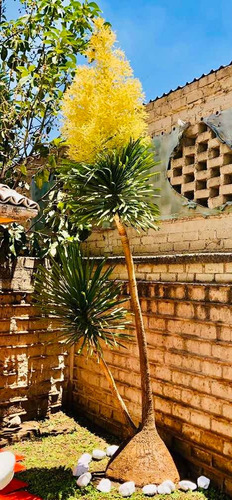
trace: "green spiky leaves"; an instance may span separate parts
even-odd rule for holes
[[[132,227],[143,229],[150,227],[155,227],[159,213],[158,206],[154,203],[155,195],[154,186],[150,181],[154,175],[151,171],[155,165],[154,154],[150,147],[144,144],[140,139],[136,141],[130,141],[128,145],[119,151],[115,151],[111,153],[103,153],[99,155],[94,165],[80,164],[67,164],[60,166],[60,173],[66,187],[69,205],[73,212],[75,221],[80,224],[90,224],[100,225],[104,222],[112,222],[117,213],[124,224]]]
[[[61,335],[70,345],[80,341],[80,351],[86,346],[90,352],[101,352],[102,342],[110,346],[121,345],[120,340],[130,338],[124,331],[126,322],[125,320],[126,310],[120,305],[124,300],[118,298],[121,294],[121,285],[109,279],[114,268],[106,265],[106,260],[95,260],[83,257],[76,243],[71,243],[65,248],[59,248],[57,261],[51,258],[51,266],[47,268],[40,266],[36,277],[34,299],[44,314],[57,317],[61,325]]]

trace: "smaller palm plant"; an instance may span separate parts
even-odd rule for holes
[[[125,318],[127,311],[120,305],[126,300],[118,297],[122,294],[121,285],[109,279],[114,269],[112,266],[106,266],[106,259],[99,261],[83,257],[76,242],[70,242],[67,247],[59,247],[56,260],[50,257],[50,268],[39,266],[35,282],[34,300],[44,314],[57,318],[62,326],[60,336],[70,345],[78,344],[79,348],[78,353],[82,352],[85,346],[90,355],[95,354],[100,362],[110,384],[113,394],[116,398],[122,410],[127,424],[129,423],[129,429],[135,428],[133,422],[116,386],[112,373],[104,359],[102,345],[106,344],[110,347],[123,346],[122,341],[128,339],[129,335],[124,332],[127,322]]]

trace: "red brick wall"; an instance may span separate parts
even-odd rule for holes
[[[146,264],[136,262],[142,271],[147,271],[147,279],[140,278],[139,291],[149,348],[152,382],[157,421],[160,431],[170,446],[188,460],[194,470],[205,473],[219,485],[232,493],[232,467],[231,463],[232,445],[232,365],[232,308],[231,303],[232,289],[230,284],[216,283],[214,278],[209,281],[197,282],[178,281],[178,266],[181,275],[183,265],[195,266],[196,277],[200,266],[209,266],[210,275],[231,265],[224,262],[199,262],[184,264],[183,260],[188,257],[184,255],[178,264],[161,264],[157,263],[157,267],[176,265],[175,282],[168,282],[168,271],[166,279],[154,281],[152,277],[154,270],[154,260],[147,258]],[[76,349],[74,373],[74,404],[77,409],[82,409],[91,419],[118,434],[122,433],[123,422],[121,413],[111,395],[106,379],[93,358],[87,360],[85,356],[78,356]],[[113,372],[121,394],[124,398],[135,420],[139,423],[141,412],[140,378],[137,347],[135,339],[127,344],[127,349],[105,349],[105,357]]]
[[[48,319],[42,318],[31,302],[32,284],[32,279],[37,263],[36,259],[26,258],[21,258],[8,266],[6,262],[0,269],[0,402],[0,446],[6,443],[8,439],[13,439],[14,435],[22,431],[21,425],[17,424],[14,419],[15,415],[20,417],[22,423],[29,420],[46,416],[50,413],[60,409],[67,385],[67,349],[58,339],[58,332],[55,323]]]

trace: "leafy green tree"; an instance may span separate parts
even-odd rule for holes
[[[38,168],[37,181],[40,185],[49,178],[49,170],[46,166],[51,147],[50,140],[51,130],[55,127],[62,97],[65,90],[72,80],[75,72],[76,62],[76,57],[85,50],[92,27],[92,19],[99,14],[99,7],[95,2],[71,0],[64,1],[60,0],[21,0],[23,15],[15,20],[6,20],[3,14],[0,25],[0,182],[6,182],[15,188],[17,185],[29,187],[27,180],[27,172],[28,166],[34,164],[36,158],[46,157],[43,168]],[[50,167],[54,166],[55,158],[50,156]],[[60,139],[55,139],[55,147],[59,144]]]
[[[23,226],[13,224],[8,228],[0,226],[0,248],[4,257],[26,254],[42,256],[51,251],[54,255],[57,244],[54,234],[58,235],[58,241],[63,241],[67,238],[78,239],[77,230],[68,221],[61,199],[62,195],[58,191],[60,184],[52,183],[55,192],[45,195],[45,191],[51,188],[50,180],[60,156],[62,142],[60,138],[51,139],[56,133],[61,100],[64,92],[74,77],[77,56],[86,50],[92,28],[92,20],[99,15],[99,8],[95,2],[71,0],[37,0],[21,0],[21,16],[15,20],[7,20],[4,15],[4,8],[0,17],[0,183],[6,183],[12,187],[19,187],[27,190],[31,189],[31,176],[35,171],[35,184],[42,194],[41,209],[46,212],[39,216],[40,222],[33,226],[33,232],[24,230]],[[54,209],[54,198],[58,202]]]
[[[139,299],[135,274],[134,264],[127,232],[127,226],[145,230],[150,227],[156,227],[158,215],[158,209],[154,201],[154,186],[150,183],[151,171],[155,164],[153,151],[140,140],[132,141],[121,149],[99,155],[93,164],[83,164],[60,168],[62,178],[66,184],[68,195],[69,204],[74,214],[75,221],[79,224],[91,223],[97,225],[107,222],[114,222],[119,232],[125,256],[129,282],[129,287],[136,329],[139,352],[142,400],[142,420],[141,425],[134,437],[130,440],[110,462],[107,469],[107,475],[116,480],[123,481],[134,480],[136,484],[141,486],[152,482],[159,483],[168,478],[177,481],[179,477],[178,472],[169,452],[158,434],[155,423],[152,388],[150,375],[146,337]]]
[[[126,311],[121,305],[125,300],[118,298],[121,294],[121,285],[109,279],[114,268],[109,265],[104,271],[105,259],[100,262],[83,257],[80,252],[78,244],[74,242],[58,249],[56,260],[50,259],[51,266],[47,268],[40,266],[36,277],[34,297],[36,303],[44,314],[53,316],[59,320],[61,325],[61,337],[71,346],[78,343],[80,354],[85,346],[89,355],[95,354],[109,382],[113,394],[116,398],[124,416],[126,422],[131,430],[134,426],[128,411],[118,391],[112,374],[103,357],[102,345],[105,344],[111,348],[118,345],[122,345],[121,341],[128,339],[128,335],[123,332],[126,323],[125,319]]]

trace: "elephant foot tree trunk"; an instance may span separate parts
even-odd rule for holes
[[[111,479],[121,482],[128,481],[134,481],[138,487],[142,487],[147,484],[159,484],[168,479],[172,480],[175,484],[179,479],[179,475],[172,458],[166,446],[158,434],[156,428],[149,428],[143,427],[118,453],[110,461],[107,467],[106,476]]]
[[[126,230],[117,214],[115,220],[121,239],[125,257],[129,281],[129,287],[132,305],[132,310],[134,314],[136,332],[139,351],[140,370],[141,376],[142,408],[142,420],[140,428],[136,435],[129,440],[125,445],[122,445],[118,451],[108,464],[106,472],[107,477],[120,481],[124,481],[133,480],[137,486],[143,486],[150,483],[160,483],[165,480],[169,479],[176,483],[179,479],[179,475],[174,462],[166,446],[158,434],[155,423],[152,389],[151,385],[146,338],[138,294],[137,285],[135,276],[134,265]]]

